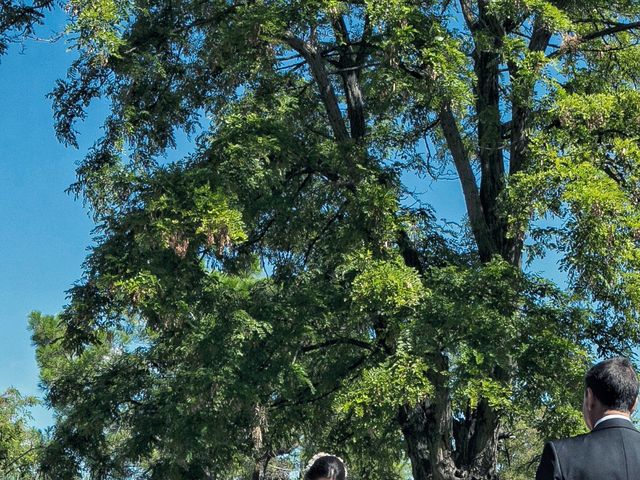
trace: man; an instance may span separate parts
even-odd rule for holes
[[[585,422],[591,433],[567,439],[549,442],[545,445],[535,480],[640,480],[640,432],[633,427],[630,417],[635,407],[639,389],[638,378],[629,359],[619,357],[606,360],[595,365],[587,373],[585,379],[585,391],[582,409]]]

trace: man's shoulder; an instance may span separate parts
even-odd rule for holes
[[[582,449],[589,445],[605,443],[610,444],[612,435],[620,439],[620,432],[627,438],[640,445],[640,433],[630,422],[628,427],[619,425],[614,428],[604,428],[596,429],[590,432],[549,442],[559,454],[570,452],[576,449]]]
[[[556,451],[560,451],[574,448],[575,447],[583,446],[588,439],[592,432],[589,432],[581,434],[572,437],[568,437],[551,441],[549,442],[553,447]]]

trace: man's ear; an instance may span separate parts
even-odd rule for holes
[[[582,406],[582,410],[583,418],[588,429],[591,430],[593,429],[593,423],[591,419],[591,412],[593,409],[593,393],[590,388],[586,388],[584,391]]]
[[[585,398],[587,407],[590,411],[593,407],[594,403],[594,395],[592,389],[588,386],[585,391]]]
[[[636,395],[636,397],[633,404],[632,405],[629,412],[631,414],[633,414],[635,410],[638,403],[638,398]]]

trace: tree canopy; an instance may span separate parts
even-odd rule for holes
[[[223,0],[71,0],[69,34],[80,56],[52,93],[58,137],[69,145],[77,145],[76,129],[94,98],[111,102],[103,136],[80,164],[72,190],[89,205],[99,228],[82,277],[70,291],[69,306],[57,317],[33,315],[32,326],[48,400],[59,416],[42,464],[48,478],[143,479],[268,479],[320,449],[344,455],[354,479],[403,478],[408,463],[414,479],[495,479],[509,470],[509,437],[525,428],[533,441],[580,431],[581,378],[594,356],[629,353],[638,340],[639,244],[640,93],[638,89],[640,6],[636,1],[462,0],[458,1]],[[451,169],[459,181],[467,215],[460,229],[437,218],[428,195],[418,195],[412,186],[438,180]],[[559,286],[526,268],[529,261],[555,251],[568,280]],[[191,155],[176,163],[163,160],[182,130],[195,139]]]

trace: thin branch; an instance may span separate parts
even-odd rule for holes
[[[302,346],[301,351],[305,353],[320,349],[337,345],[351,345],[368,350],[373,351],[375,347],[371,343],[351,338],[338,338],[330,340],[317,344]]]
[[[407,66],[401,59],[398,64],[401,69],[414,78],[422,80],[426,78],[426,75],[419,71]]]
[[[279,66],[274,69],[275,71],[279,71],[289,69],[290,73],[298,69],[308,63],[304,60],[297,63],[288,65],[283,65]]]
[[[284,57],[275,57],[275,60],[279,62],[282,62],[300,58],[303,56],[301,54],[297,53],[297,54]]]
[[[581,37],[581,41],[588,41],[614,34],[635,29],[640,27],[640,20],[639,22],[627,23],[620,23],[608,28],[585,35]]]
[[[224,20],[228,16],[237,12],[238,6],[237,4],[232,4],[227,6],[224,10],[217,12],[215,16],[204,18],[198,18],[191,22],[178,29],[178,32],[188,31],[194,28],[206,26],[212,24],[216,24]]]
[[[376,62],[374,63],[367,64],[361,65],[357,65],[349,67],[341,68],[327,73],[332,74],[339,74],[349,72],[359,71],[365,68],[373,67],[377,67],[383,64],[380,62]]]
[[[616,34],[621,32],[630,31],[640,27],[640,20],[639,22],[627,23],[618,23],[611,27],[584,35],[577,38],[578,43],[582,43]],[[564,49],[562,47],[546,56],[549,58],[555,58],[569,51],[570,52],[574,50]]]
[[[31,453],[38,450],[44,448],[40,445],[36,445],[31,447],[27,450],[14,459],[9,463],[5,463],[2,469],[7,474],[11,473],[18,468],[18,463],[24,458]]]
[[[321,131],[319,131],[308,125],[304,125],[304,128],[312,133],[313,133],[321,137],[329,140],[333,140],[333,137],[326,133]]]
[[[343,209],[347,204],[346,200],[334,215],[332,215],[316,236],[312,240],[305,251],[303,263],[306,265],[316,244],[329,229],[333,223],[340,218],[343,214]]]
[[[332,22],[334,28],[334,32],[339,45],[349,45],[351,42],[350,37],[346,23],[344,19],[343,15],[338,15]]]
[[[292,400],[280,399],[272,403],[268,408],[271,409],[279,408],[296,405],[302,405],[316,402],[329,396],[341,389],[345,385],[349,383],[348,381],[344,382],[339,382],[328,390],[314,397],[304,399]],[[352,374],[346,379],[349,380],[355,378],[358,368],[363,365],[370,355],[362,355],[353,363],[347,367],[347,372],[351,372]],[[352,373],[352,372],[356,371],[355,375]]]

